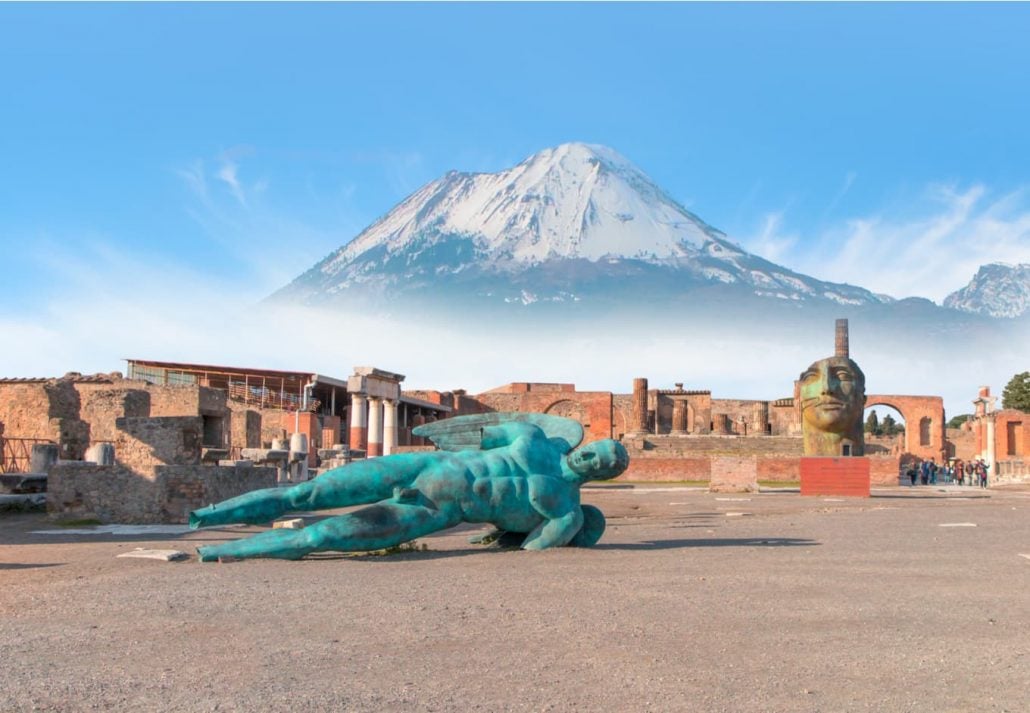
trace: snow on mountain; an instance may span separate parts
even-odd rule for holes
[[[663,280],[681,292],[700,285],[727,285],[753,296],[792,301],[827,301],[845,305],[877,304],[891,300],[857,287],[823,282],[788,270],[747,252],[679,204],[624,157],[604,146],[570,143],[538,152],[511,169],[492,174],[451,172],[421,188],[350,242],[313,267],[281,292],[279,296],[307,298],[348,292],[355,287],[390,295],[464,286],[467,292],[483,297],[522,302],[584,300],[600,274],[619,277],[620,285],[628,290],[629,282]]]
[[[1027,313],[1030,308],[1030,264],[1008,265],[1001,262],[981,266],[969,284],[945,298],[943,305],[948,308],[995,317],[1017,317]]]

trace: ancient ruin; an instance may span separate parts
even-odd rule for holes
[[[571,383],[514,382],[476,395],[462,390],[403,390],[404,375],[360,365],[346,379],[311,373],[129,359],[127,379],[116,373],[42,379],[0,378],[0,491],[29,497],[48,489],[47,506],[53,515],[96,518],[108,522],[184,522],[189,510],[260,487],[299,483],[354,459],[433,449],[432,442],[419,435],[418,427],[456,416],[500,413],[537,413],[573,419],[583,427],[585,443],[612,438],[622,443],[632,458],[622,480],[693,482],[718,490],[755,490],[763,483],[797,484],[806,451],[805,378],[793,382],[792,396],[771,400],[719,399],[708,390],[678,384],[656,389],[645,376],[632,379],[629,392],[580,391]],[[1030,442],[1030,420],[1020,411],[997,410],[986,386],[974,401],[976,415],[960,429],[948,429],[941,397],[869,393],[864,406],[885,405],[900,411],[906,425],[903,435],[862,440],[862,410],[855,390],[846,431],[832,432],[831,455],[867,456],[872,485],[895,485],[909,461],[982,458],[991,465],[992,483],[1024,480],[1030,476],[1023,458]],[[835,331],[835,356],[812,364],[812,375],[821,385],[833,369],[847,369],[851,379],[865,380],[850,358],[846,320]]]
[[[539,550],[564,546],[593,546],[605,531],[605,518],[599,509],[579,502],[579,486],[587,481],[611,479],[625,470],[629,459],[623,446],[612,439],[596,440],[576,450],[584,435],[581,425],[572,419],[536,414],[486,414],[460,417],[419,428],[419,435],[432,439],[443,451],[398,454],[355,462],[326,472],[316,480],[284,489],[274,488],[251,492],[190,513],[191,528],[232,523],[265,523],[290,511],[335,508],[365,504],[369,506],[322,521],[301,530],[273,529],[245,539],[198,548],[201,560],[259,557],[294,559],[323,550],[366,551],[392,547],[461,523],[492,523],[501,535],[519,535],[522,549]]]

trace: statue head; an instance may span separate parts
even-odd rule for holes
[[[573,451],[567,456],[566,463],[569,469],[583,481],[611,479],[621,474],[628,467],[629,457],[625,447],[620,443],[611,439],[605,439],[589,443]]]
[[[806,455],[842,456],[841,442],[847,440],[851,442],[851,455],[862,455],[864,450],[863,423],[862,419],[865,402],[865,382],[864,375],[856,363],[846,356],[835,356],[814,362],[800,377],[799,391]]]

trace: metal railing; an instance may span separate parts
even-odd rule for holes
[[[261,408],[276,409],[288,411],[295,411],[302,410],[303,400],[301,395],[268,388],[264,386],[249,384],[237,381],[229,381],[227,393],[230,399]],[[310,399],[306,411],[317,412],[321,405],[318,399]]]
[[[0,437],[0,473],[23,473],[28,472],[30,464],[33,445],[40,444],[54,444],[52,440],[33,438],[15,438]]]

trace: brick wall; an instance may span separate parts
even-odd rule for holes
[[[0,384],[0,420],[5,426],[5,437],[32,438],[58,441],[57,424],[51,422],[51,399],[44,383],[32,383],[30,384]]]
[[[882,456],[874,455],[866,457],[870,465],[870,481],[872,486],[895,486],[900,484],[900,458],[895,455],[884,455]]]
[[[739,457],[735,456],[713,456],[711,464],[711,476],[708,489],[713,492],[752,492],[758,489],[757,459],[752,456]]]
[[[608,392],[580,392],[559,388],[567,385],[554,385],[553,389],[528,389],[512,393],[492,391],[471,397],[477,404],[473,413],[486,411],[505,412],[525,412],[546,413],[578,420],[585,428],[584,443],[612,437],[612,394]],[[513,384],[512,387],[538,386]]]
[[[801,456],[803,452],[803,442],[801,438],[768,436],[756,437],[692,435],[682,436],[648,436],[641,438],[628,437],[624,442],[633,457],[667,457],[677,455],[687,456],[703,454],[715,454],[745,456]]]
[[[690,481],[708,481],[711,476],[711,458],[706,456],[698,457],[662,457],[638,458],[631,454],[629,468],[615,480],[621,482],[667,482]]]

